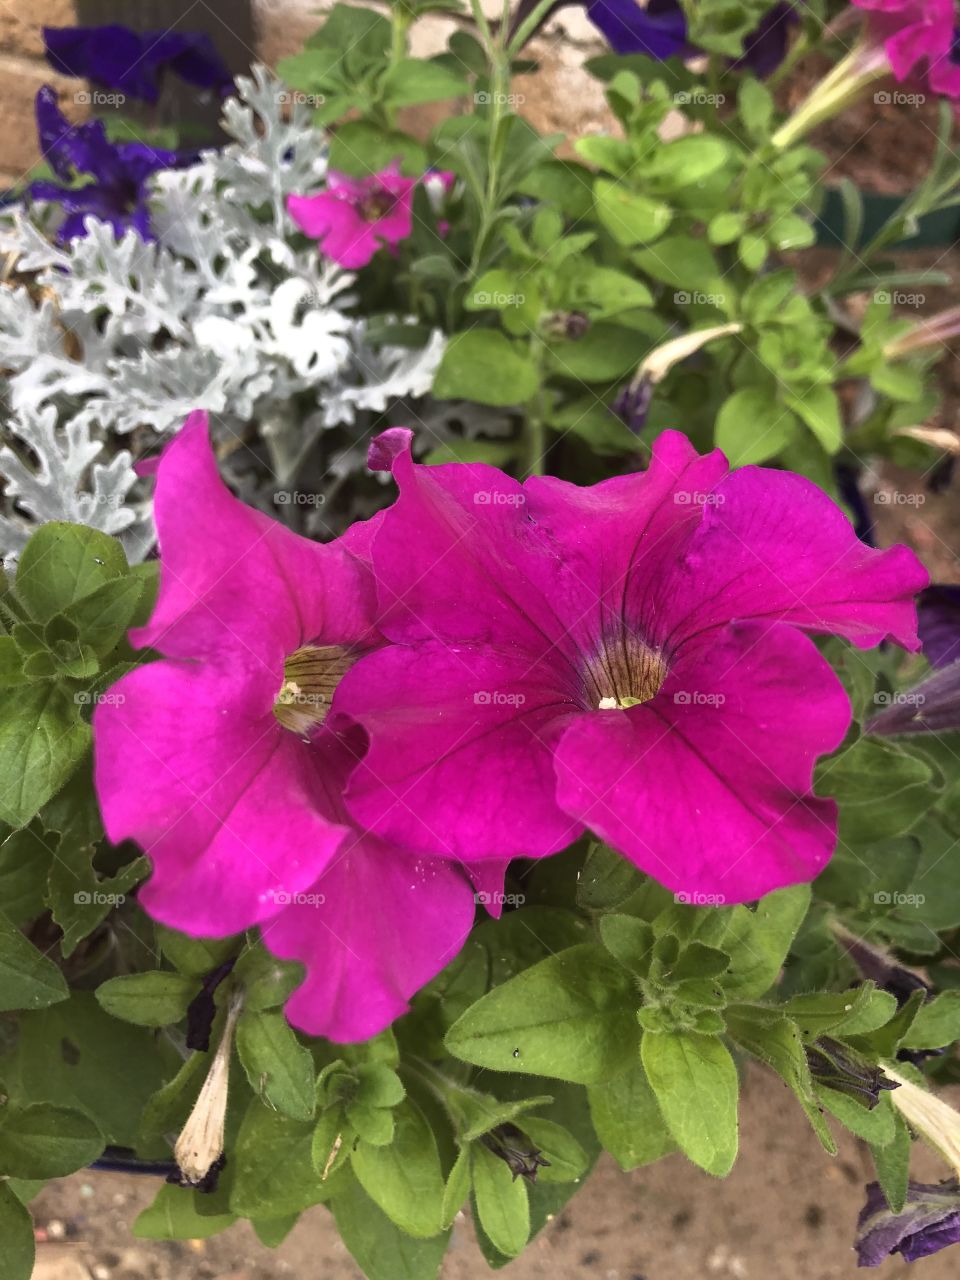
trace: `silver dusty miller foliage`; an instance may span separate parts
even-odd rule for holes
[[[146,243],[132,230],[117,240],[109,226],[88,218],[88,235],[60,247],[49,236],[55,207],[8,207],[0,221],[0,254],[6,255],[7,279],[0,291],[0,478],[0,555],[19,551],[35,524],[50,519],[78,520],[120,537],[132,558],[143,557],[153,541],[148,499],[133,469],[134,457],[154,451],[196,407],[209,410],[218,444],[245,498],[269,506],[273,493],[296,484],[305,462],[329,428],[343,429],[312,479],[341,481],[362,464],[373,421],[399,401],[426,396],[444,348],[438,331],[422,350],[370,345],[351,290],[354,277],[318,254],[316,247],[294,248],[296,230],[286,211],[286,197],[322,189],[326,171],[326,136],[311,124],[310,111],[262,67],[254,67],[224,106],[224,128],[232,141],[190,167],[154,175],[151,206],[156,243]]]

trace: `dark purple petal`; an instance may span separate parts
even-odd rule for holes
[[[866,724],[865,732],[882,736],[895,736],[919,733],[933,733],[960,730],[960,659],[938,671],[908,691],[891,697],[890,705]]]
[[[176,31],[137,33],[119,23],[93,27],[43,28],[47,56],[52,66],[63,74],[88,79],[102,86],[154,103],[158,97],[162,72],[167,68],[194,86],[225,92],[232,84],[231,76],[208,34]]]
[[[776,4],[764,17],[755,29],[745,37],[743,54],[731,64],[737,70],[749,69],[761,78],[765,78],[774,72],[785,58],[791,27],[800,21],[792,3],[781,2]]]
[[[907,1198],[903,1210],[896,1214],[890,1209],[878,1183],[870,1183],[866,1190],[867,1201],[858,1218],[858,1237],[855,1244],[860,1268],[879,1266],[892,1254],[899,1252],[906,1262],[930,1255],[951,1244],[960,1243],[960,1187],[955,1181],[934,1185],[911,1182],[908,1187]]]
[[[99,175],[100,169],[110,160],[111,146],[107,139],[104,121],[92,120],[76,125],[70,124],[59,109],[56,92],[50,85],[44,85],[38,90],[35,101],[35,110],[39,141],[44,158],[58,177],[66,180],[72,176],[72,170]]]
[[[924,589],[918,597],[918,628],[923,653],[933,667],[940,669],[948,666],[960,657],[960,586],[955,585],[935,584]]]
[[[642,9],[634,0],[588,0],[586,7],[588,17],[607,39],[614,51],[620,54],[640,53],[661,61],[682,53],[687,47],[686,19],[679,0],[651,0],[646,9]]]

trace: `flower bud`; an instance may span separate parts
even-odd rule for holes
[[[539,1167],[548,1167],[551,1163],[543,1158],[540,1152],[529,1138],[516,1126],[511,1123],[503,1123],[482,1136],[481,1141],[493,1154],[506,1162],[516,1181],[517,1175],[522,1176],[533,1184],[536,1180]]]

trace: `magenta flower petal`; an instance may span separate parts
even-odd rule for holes
[[[281,726],[271,711],[280,680],[265,678],[263,667],[253,662],[248,669],[163,661],[149,664],[124,676],[95,711],[96,783],[107,836],[114,842],[134,838],[150,856],[155,871],[138,896],[151,916],[170,926],[198,935],[225,936],[276,914],[275,892],[303,892],[316,878],[349,833],[348,823],[332,822],[319,811],[313,795],[324,786],[313,755],[304,742]]]
[[[682,656],[653,700],[631,709],[578,717],[565,732],[556,754],[559,803],[654,878],[676,892],[714,895],[721,903],[747,901],[779,887],[812,879],[828,861],[836,842],[836,805],[811,794],[813,768],[818,757],[838,747],[850,722],[850,704],[836,676],[809,639],[789,627],[752,622],[732,625]],[[785,677],[794,685],[795,699],[784,698]]]
[[[409,998],[457,955],[475,919],[475,894],[461,867],[435,859],[398,858],[396,850],[374,837],[358,833],[302,898],[285,907],[263,930],[264,944],[278,957],[306,964],[307,979],[292,995],[285,1009],[291,1022],[309,1034],[322,1035],[339,1042],[359,1041],[374,1035],[407,1010]]]
[[[433,641],[412,652],[400,647],[379,650],[361,661],[343,677],[336,703],[364,726],[370,738],[370,749],[352,774],[346,793],[350,812],[361,825],[412,848],[466,861],[560,851],[580,835],[583,827],[560,809],[555,801],[552,751],[571,713],[577,713],[573,682],[565,697],[548,667],[533,671],[525,654],[479,647],[450,649]]]
[[[373,635],[369,618],[372,601],[369,585],[353,560],[338,550],[301,538],[277,522],[237,501],[221,481],[208,437],[206,413],[195,412],[163,453],[161,464],[163,478],[156,488],[154,511],[161,551],[161,590],[150,623],[130,633],[134,646],[159,648],[167,657],[224,657],[258,666],[274,680],[274,695],[282,681],[282,658],[305,642],[304,636],[326,634],[326,643],[357,644]]]
[[[845,514],[812,482],[794,474],[747,466],[727,476],[706,499],[702,521],[681,556],[665,567],[660,586],[662,605],[656,637],[664,644],[677,644],[686,636],[742,617],[786,621],[809,630],[844,636],[860,647],[871,647],[888,637],[910,650],[918,649],[914,595],[928,583],[928,575],[911,550],[901,546],[878,552],[860,541]]]
[[[347,269],[358,269],[368,264],[381,245],[394,246],[411,235],[414,180],[405,178],[392,168],[360,180],[330,172],[328,176],[327,190],[309,197],[290,195],[287,205],[290,215],[306,234],[317,239],[324,254]]]
[[[519,484],[494,468],[477,465],[417,466],[412,462],[409,433],[392,429],[373,443],[370,465],[391,468],[401,489],[397,503],[385,513],[371,549],[385,634],[395,647],[360,660],[341,685],[340,712],[355,717],[369,735],[368,755],[351,778],[346,799],[353,817],[382,836],[422,850],[442,832],[448,851],[473,859],[553,853],[586,822],[664,881],[699,891],[697,878],[732,900],[743,900],[817,873],[835,841],[834,807],[811,793],[812,764],[841,739],[850,711],[837,681],[795,627],[849,636],[863,646],[889,636],[916,647],[914,593],[927,579],[915,556],[902,548],[880,553],[861,545],[848,521],[818,488],[797,477],[750,467],[731,475],[721,453],[700,458],[685,437],[668,431],[657,440],[649,470],[584,489],[549,478]],[[715,828],[692,813],[687,849],[677,852],[657,823],[695,803],[698,787],[720,813]],[[708,702],[670,703],[684,688],[727,698],[722,719]],[[677,859],[675,874],[655,867],[665,857]],[[662,775],[652,765],[655,742],[663,756]],[[707,847],[708,828],[720,847]]]

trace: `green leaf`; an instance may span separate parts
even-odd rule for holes
[[[230,1210],[240,1216],[254,1218],[275,1218],[293,1214],[330,1198],[338,1188],[337,1176],[332,1174],[325,1183],[314,1166],[312,1155],[314,1127],[310,1121],[293,1120],[255,1100],[249,1106],[240,1125],[234,1152],[234,1181],[230,1196]]]
[[[150,1031],[113,1019],[100,1008],[91,992],[73,991],[68,1001],[20,1016],[20,1038],[14,1054],[4,1061],[2,1070],[7,1090],[14,1102],[48,1101],[85,1112],[95,1121],[109,1144],[135,1146],[146,1102],[176,1070],[180,1058],[173,1047]]]
[[[549,1161],[549,1166],[539,1169],[538,1180],[547,1183],[560,1183],[577,1181],[585,1175],[589,1164],[589,1157],[575,1137],[563,1126],[546,1118],[537,1116],[527,1116],[521,1123],[522,1130],[540,1149],[542,1156]]]
[[[217,969],[235,953],[240,950],[242,939],[237,936],[220,939],[198,938],[155,924],[155,930],[158,943],[166,959],[181,973],[192,977],[203,978]],[[249,1008],[249,1001],[245,1000],[244,1008]]]
[[[90,743],[90,729],[79,718],[79,708],[57,684],[43,683],[24,688],[0,690],[0,821],[15,827],[25,826],[45,803],[63,786],[81,761]]]
[[[640,878],[636,867],[619,853],[600,843],[595,843],[591,846],[577,882],[577,902],[580,906],[596,910],[608,910],[619,905],[639,886]]]
[[[960,1038],[960,990],[949,990],[941,993],[931,1002],[920,1007],[912,1024],[901,1042],[902,1046],[908,1048],[938,1048],[950,1046]]]
[[[514,1178],[505,1162],[480,1145],[473,1151],[473,1185],[478,1218],[489,1239],[499,1251],[509,1257],[514,1257],[521,1252],[529,1239],[530,1229],[530,1213],[526,1181],[521,1178]]]
[[[471,1161],[472,1147],[466,1142],[460,1149],[446,1181],[441,1210],[441,1220],[445,1228],[450,1226],[469,1196],[471,1187]]]
[[[383,101],[393,107],[402,107],[429,102],[445,100],[471,92],[469,84],[461,75],[456,74],[440,62],[413,58],[404,58],[392,65],[381,83],[381,93]]]
[[[890,1209],[895,1213],[899,1213],[905,1204],[908,1188],[912,1141],[907,1124],[894,1106],[895,1133],[891,1141],[883,1146],[871,1144],[870,1149],[879,1182]]]
[[[796,1024],[775,1010],[752,1006],[734,1006],[726,1008],[725,1017],[729,1034],[737,1044],[777,1073],[792,1090],[825,1149],[832,1155],[837,1154],[837,1147],[819,1109],[803,1041]]]
[[[180,1021],[185,1017],[189,1004],[198,993],[198,985],[195,980],[180,974],[162,971],[149,971],[115,977],[104,982],[95,992],[98,1003],[111,1016],[136,1025],[151,1027],[166,1026]]]
[[[751,385],[735,391],[725,400],[718,413],[715,428],[715,443],[728,457],[733,467],[766,461],[774,457],[791,442],[797,431],[797,420],[793,413],[778,403],[774,397],[773,388],[765,389]]]
[[[280,961],[273,956],[258,942],[243,952],[234,970],[234,977],[244,985],[244,1007],[247,1012],[260,1011],[279,1007],[284,1004],[291,993],[303,980],[304,971],[300,964]]]
[[[751,77],[746,77],[741,80],[738,88],[737,103],[738,113],[748,133],[754,138],[765,139],[769,133],[774,111],[774,102],[771,94],[760,81]]]
[[[720,945],[731,958],[730,967],[721,979],[721,984],[729,1000],[746,1000],[762,996],[775,982],[795,936],[809,909],[812,894],[809,885],[798,885],[766,895],[753,911],[741,904],[733,908],[730,923]]]
[[[642,1037],[641,1050],[643,1065],[665,1120],[676,1142],[690,1160],[715,1176],[724,1176],[732,1168],[738,1149],[738,1106],[739,1086],[736,1067],[728,1050],[717,1037],[691,1032],[648,1033]]]
[[[352,1155],[352,1167],[362,1187],[396,1225],[414,1237],[428,1238],[437,1234],[442,1228],[440,1217],[444,1184],[435,1137],[421,1110],[409,1098],[396,1108],[394,1141],[388,1146],[376,1146],[361,1141]]]
[[[840,807],[840,838],[842,843],[864,844],[892,837],[906,830],[930,808],[933,774],[926,762],[898,744],[875,738],[863,738],[842,754],[823,763],[817,771],[817,792],[835,797]],[[878,794],[876,784],[878,776],[884,779],[882,794]]]
[[[131,624],[143,591],[143,584],[139,577],[130,574],[124,577],[108,581],[91,593],[63,610],[62,615],[76,626],[82,643],[90,646],[101,659],[110,653],[120,641]]]
[[[0,635],[0,688],[8,688],[22,686],[28,679],[23,670],[23,653],[11,635]],[[18,628],[24,624],[17,624]]]
[[[330,142],[330,166],[337,171],[362,176],[380,171],[400,159],[402,172],[422,174],[428,164],[424,147],[404,133],[384,129],[367,120],[350,120],[339,125]]]
[[[672,212],[668,204],[630,190],[621,183],[599,178],[595,181],[594,192],[597,215],[601,223],[620,245],[628,247],[657,240],[671,223]]]
[[[626,1171],[651,1163],[676,1150],[677,1146],[667,1128],[658,1103],[638,1055],[636,1061],[625,1071],[609,1080],[589,1087],[588,1092],[591,1117],[597,1135],[604,1147]]]
[[[641,977],[646,977],[651,967],[654,945],[654,932],[650,924],[627,914],[608,914],[600,919],[600,934],[604,945],[624,967]]]
[[[93,867],[94,847],[68,832],[64,833],[57,846],[56,856],[50,868],[45,899],[55,922],[62,929],[61,952],[66,959],[72,954],[81,940],[93,932],[114,908],[123,905],[128,891],[149,873],[149,863],[145,857],[135,858],[112,877],[100,879]]]
[[[713,253],[704,239],[686,235],[669,235],[659,240],[654,248],[636,251],[631,256],[633,262],[652,278],[662,281],[675,290],[692,289],[705,300],[711,297],[715,306],[724,309],[727,298],[734,299],[733,287],[722,279],[722,272]],[[674,300],[685,306],[685,301],[681,298]]]
[[[151,1205],[142,1211],[132,1224],[131,1233],[137,1239],[181,1240],[206,1239],[224,1230],[236,1221],[236,1215],[231,1213],[198,1213],[198,1196],[204,1194],[188,1188],[163,1184]]]
[[[7,1184],[0,1180],[0,1271],[6,1280],[30,1280],[33,1274],[35,1257],[34,1229],[30,1214]]]
[[[413,1239],[394,1224],[364,1191],[352,1177],[343,1189],[334,1197],[330,1205],[339,1232],[346,1247],[368,1280],[434,1280],[438,1272],[446,1249],[449,1231],[429,1239]]]
[[[109,581],[127,575],[128,565],[121,545],[117,540],[89,527],[60,522],[51,522],[41,526],[31,537],[20,558],[15,581],[17,594],[35,621],[45,622],[55,614],[87,596]]]
[[[815,1039],[828,1032],[834,1035],[845,1031],[848,1024],[858,1026],[861,1032],[867,1028],[862,1025],[877,1026],[882,1015],[889,1017],[889,1006],[876,1003],[874,997],[879,994],[871,981],[856,988],[840,992],[823,991],[800,994],[791,998],[783,1007],[783,1011],[796,1021],[805,1037]],[[863,1009],[875,1011],[862,1018],[860,1014]]]
[[[496,1070],[538,1074],[585,1084],[595,1083],[624,1068],[635,1055],[638,1035],[634,1013],[638,999],[628,976],[600,946],[588,943],[575,946],[546,958],[489,993],[465,1012],[446,1035],[447,1050],[465,1061]]]
[[[38,1009],[67,999],[69,992],[65,979],[57,966],[31,943],[0,914],[0,1011],[9,1010]]]
[[[896,1115],[888,1093],[882,1094],[879,1104],[870,1111],[852,1098],[831,1088],[817,1087],[816,1092],[822,1103],[832,1115],[857,1136],[877,1147],[886,1147],[897,1137]]]
[[[433,394],[440,399],[467,399],[483,404],[502,406],[518,404],[531,399],[540,384],[536,369],[526,354],[522,354],[504,335],[494,330],[475,329],[455,334],[450,338],[435,379]]]
[[[103,1136],[95,1122],[82,1112],[49,1103],[37,1103],[23,1107],[8,1104],[0,1112],[0,1168],[9,1176],[32,1179],[46,1179],[66,1176],[84,1167],[100,1156],[105,1145]]]
[[[811,387],[801,395],[786,394],[786,403],[810,429],[825,451],[832,455],[842,447],[844,432],[838,397],[833,388],[825,384],[818,384]]]
[[[282,1217],[252,1221],[251,1224],[260,1242],[267,1248],[275,1249],[284,1241],[298,1221],[300,1214],[291,1214]]]
[[[301,1044],[281,1012],[242,1013],[237,1028],[237,1049],[251,1087],[267,1103],[291,1118],[306,1120],[313,1116],[315,1101],[315,1069],[310,1051]]]
[[[45,838],[38,823],[30,827],[14,832],[0,846],[0,900],[4,914],[12,925],[20,927],[35,919],[44,909],[44,893],[53,853],[49,837]]]

